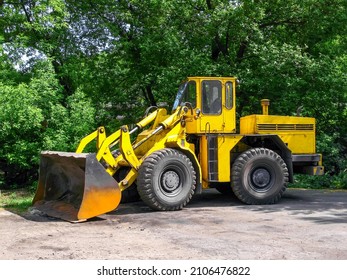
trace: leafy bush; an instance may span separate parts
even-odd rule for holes
[[[311,189],[346,189],[347,191],[347,174],[346,172],[342,172],[337,175],[332,176],[328,174],[321,176],[296,175],[295,176],[295,183],[291,185],[291,187],[295,187]]]
[[[323,154],[323,163],[325,170],[325,176],[318,176],[296,175],[295,177],[296,181],[294,185],[295,186],[306,188],[319,189],[325,188],[332,189],[347,189],[347,167],[346,146],[342,144],[343,140],[339,132],[336,132],[328,134],[322,134],[318,135],[317,140],[317,151]]]
[[[1,108],[0,113],[0,140],[2,144],[0,147],[0,170],[2,170],[4,175],[3,183],[5,188],[11,186],[26,183],[37,177],[40,150],[54,150],[73,151],[81,138],[95,129],[95,111],[91,103],[79,89],[73,94],[64,100],[62,93],[62,89],[54,73],[53,68],[48,60],[39,63],[33,71],[33,75],[28,83],[10,84],[0,83],[0,88],[1,92],[0,99]]]

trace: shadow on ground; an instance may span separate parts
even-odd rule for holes
[[[233,195],[226,196],[213,189],[204,190],[202,194],[196,195],[186,207],[190,211],[213,211],[213,208],[228,207],[236,207],[237,210],[258,212],[272,214],[270,213],[286,212],[290,215],[296,216],[300,219],[308,220],[313,222],[322,224],[341,223],[347,223],[347,191],[312,190],[296,189],[288,189],[285,193],[282,198],[277,204],[269,205],[246,205],[241,202]],[[118,216],[124,218],[129,215],[140,214],[146,213],[152,215],[159,213],[152,210],[142,201],[122,204],[115,210],[103,215],[88,220],[88,222],[99,222],[109,218]],[[62,221],[56,218],[50,217],[43,213],[38,211],[34,208],[30,208],[25,213],[17,214],[28,220],[40,222]]]
[[[282,198],[277,204],[267,205],[246,205],[241,202],[233,195],[227,196],[221,194],[214,189],[203,191],[204,194],[196,195],[186,207],[188,209],[194,209],[194,211],[210,211],[215,207],[236,207],[241,210],[268,213],[287,212],[291,215],[295,215],[299,218],[318,223],[347,223],[347,191],[310,190],[296,189],[288,189],[285,193]],[[107,214],[108,215],[115,215],[122,216],[149,212],[154,213],[144,202],[140,201],[135,203],[121,204],[118,209]]]

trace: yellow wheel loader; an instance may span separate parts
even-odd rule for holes
[[[41,153],[40,174],[37,191],[33,201],[34,206],[48,215],[73,222],[85,220],[112,211],[118,207],[123,193],[132,188],[149,207],[155,210],[179,210],[186,206],[194,195],[208,188],[215,188],[222,193],[233,193],[245,204],[272,204],[278,201],[286,189],[288,183],[293,181],[293,173],[304,173],[314,175],[324,174],[321,155],[316,153],[315,132],[315,119],[306,117],[269,115],[269,99],[261,100],[263,114],[255,114],[240,118],[240,128],[236,129],[236,79],[232,77],[189,77],[180,86],[170,115],[165,108],[152,107],[147,110],[144,118],[130,129],[125,125],[110,135],[106,135],[105,128],[101,127],[89,135],[82,139],[75,153],[47,151]],[[87,145],[96,142],[95,153],[83,153]],[[131,142],[131,134],[137,137]]]

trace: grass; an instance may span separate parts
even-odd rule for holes
[[[18,189],[20,190],[5,190],[7,191],[1,190],[0,193],[0,208],[3,208],[12,211],[16,213],[24,213],[32,204],[32,200],[34,195],[33,191],[22,189]]]

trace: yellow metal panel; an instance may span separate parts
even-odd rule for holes
[[[218,182],[230,182],[230,172],[231,168],[230,163],[230,152],[239,142],[243,137],[242,135],[232,135],[219,135],[217,140],[218,146]],[[201,167],[203,180],[205,183],[202,187],[208,187],[209,175],[208,160],[209,162],[208,153],[208,138],[203,136],[200,142],[200,150],[199,159]]]
[[[305,166],[304,168],[304,172],[305,174],[319,176],[324,175],[324,167],[322,166]]]
[[[223,116],[221,115],[217,115],[219,116],[202,116],[200,119],[200,132],[205,133],[213,133],[222,132],[224,131],[224,127]]]
[[[288,133],[284,134],[282,133],[278,133],[279,136],[282,140],[294,154],[298,154],[315,153],[315,139],[314,135],[309,134],[305,133],[300,134],[298,133],[292,134],[294,133]]]
[[[316,149],[315,148],[316,144],[315,139],[315,119],[306,117],[286,116],[262,115],[252,115],[240,118],[240,133],[245,135],[250,134],[274,134],[278,135],[293,153],[315,153]]]
[[[235,135],[233,136],[229,135],[227,136],[219,136],[218,139],[218,157],[219,161],[218,170],[219,176],[218,181],[221,182],[230,182],[230,173],[231,169],[230,162],[230,152],[238,143],[243,137],[242,135]]]
[[[255,129],[256,125],[256,115],[248,115],[250,116],[241,117],[240,120],[240,133],[243,134],[254,134],[256,133]]]

